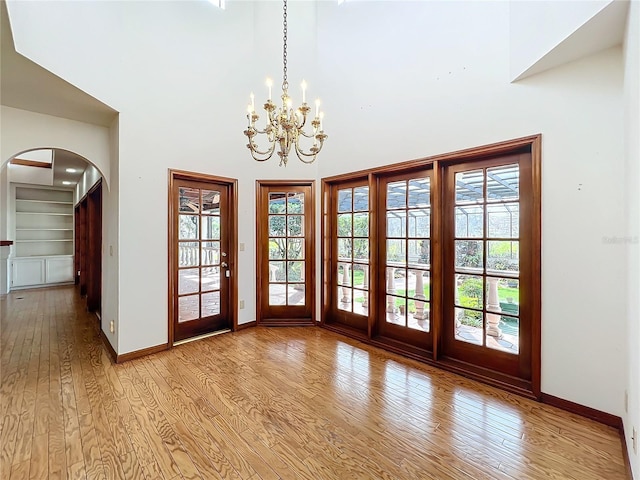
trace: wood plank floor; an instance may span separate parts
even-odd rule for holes
[[[361,344],[318,328],[249,329],[214,337],[120,365],[112,364],[90,315],[85,313],[73,287],[15,292],[0,300],[1,328],[1,429],[0,478],[5,479],[243,479],[487,479],[626,479],[619,434],[614,429]]]

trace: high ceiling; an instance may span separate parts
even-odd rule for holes
[[[21,55],[15,51],[6,4],[3,0],[0,3],[0,40],[1,44],[0,57],[0,97],[2,105],[104,126],[109,126],[118,112]]]

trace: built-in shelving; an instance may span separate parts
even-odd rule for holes
[[[42,188],[16,186],[15,208],[16,218],[15,257],[70,255],[74,254],[73,243],[73,191]]]

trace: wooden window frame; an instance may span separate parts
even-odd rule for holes
[[[489,384],[530,398],[541,399],[541,150],[542,135],[538,134],[506,141],[429,157],[325,178],[321,180],[322,215],[321,220],[322,255],[321,270],[321,327],[400,354]],[[530,184],[523,189],[530,195],[530,228],[527,233],[531,246],[529,257],[524,260],[529,266],[529,283],[531,291],[527,292],[530,307],[531,329],[530,379],[522,380],[481,368],[476,368],[445,358],[442,353],[443,306],[444,210],[444,196],[443,173],[445,167],[454,164],[481,161],[500,156],[521,153],[530,153]],[[333,192],[340,186],[367,178],[370,190],[370,233],[370,248],[370,252],[378,251],[378,227],[377,222],[378,182],[381,177],[405,173],[428,167],[433,169],[431,206],[432,210],[432,274],[434,279],[431,292],[432,304],[431,330],[433,334],[433,343],[431,352],[415,350],[399,343],[376,338],[374,327],[374,313],[369,315],[367,331],[349,328],[337,323],[331,318],[333,279],[331,264],[334,221],[332,214]],[[371,286],[370,303],[376,302],[381,294],[379,288]],[[376,255],[371,253],[370,268],[372,272],[378,269]]]

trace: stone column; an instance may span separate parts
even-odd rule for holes
[[[395,291],[395,267],[387,267],[387,295],[392,295]],[[395,301],[393,297],[387,296],[387,313],[396,313]]]
[[[365,291],[365,295],[363,303],[363,308],[367,309],[368,307],[368,302],[369,288],[368,290],[369,282],[369,265],[365,265],[367,266],[364,266],[364,271],[363,288]]]
[[[488,288],[488,294],[486,306],[488,310],[495,312],[501,312],[498,294],[498,279],[493,277],[486,277]],[[487,313],[486,316],[487,320],[486,331],[487,335],[499,338],[503,336],[501,329],[499,328],[500,314],[492,313]]]
[[[416,306],[416,313],[414,314],[414,318],[421,320],[427,319],[429,316],[429,312],[424,309],[426,297],[424,295],[424,286],[423,275],[424,271],[420,270],[412,270],[416,277],[416,282],[415,286],[416,294],[415,296],[416,300],[415,302]]]
[[[343,267],[342,284],[345,285],[351,285],[351,281],[350,274],[349,269],[350,271],[350,264],[342,263]],[[340,302],[344,303],[350,303],[350,288],[346,286],[342,286],[342,292],[343,295]]]

